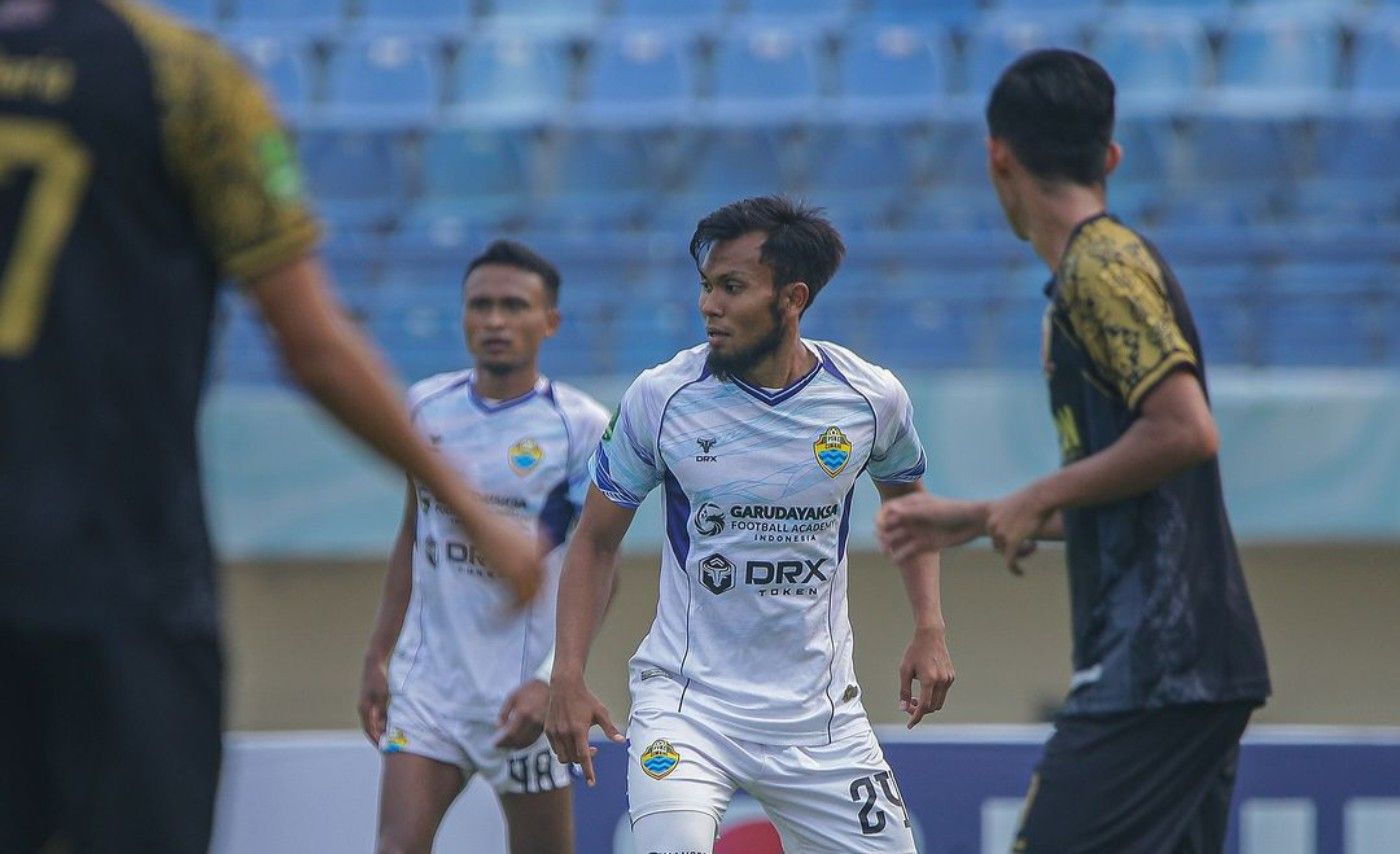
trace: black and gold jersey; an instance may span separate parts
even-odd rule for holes
[[[110,0],[31,0],[0,4],[0,480],[0,623],[75,626],[139,616],[197,630],[213,629],[216,609],[195,438],[196,412],[203,384],[216,287],[223,278],[253,281],[312,250],[319,230],[302,201],[299,166],[268,100],[240,63],[214,41],[138,4]]]
[[[1263,699],[1270,689],[1261,639],[1225,507],[1217,461],[1211,459],[1177,475],[1147,493],[1117,502],[1066,510],[1064,516],[1072,601],[1074,674],[1065,714],[1097,714],[1191,703]],[[1180,369],[1195,372],[1205,387],[1205,368],[1197,332],[1180,285],[1153,245],[1112,217],[1103,214],[1081,223],[1072,235],[1059,268],[1047,291],[1051,299],[1045,331],[1045,362],[1052,412],[1065,465],[1116,443],[1138,416],[1142,402],[1163,379]]]

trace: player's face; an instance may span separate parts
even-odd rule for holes
[[[468,349],[478,370],[501,374],[534,367],[542,342],[557,330],[560,319],[558,309],[551,303],[544,281],[537,274],[506,265],[486,264],[474,269],[464,285],[463,327]]]
[[[701,290],[699,305],[710,345],[709,362],[712,371],[719,376],[743,374],[779,349],[787,335],[796,333],[787,326],[796,324],[794,312],[791,321],[784,309],[784,301],[773,284],[772,270],[760,260],[761,248],[767,236],[761,232],[753,232],[735,239],[715,244],[705,258],[700,270]]]

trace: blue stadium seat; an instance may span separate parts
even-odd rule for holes
[[[738,23],[739,27],[756,26],[780,26],[790,28],[825,29],[834,27],[844,22],[851,6],[850,0],[746,0],[743,16]]]
[[[322,36],[335,33],[343,27],[345,12],[344,0],[234,0],[235,13],[230,25],[236,33],[285,37],[297,35],[311,35]]]
[[[990,190],[987,174],[987,132],[985,122],[979,118],[941,123],[937,126],[934,139],[929,146],[932,161],[929,165],[932,180],[936,185],[966,187]]]
[[[1222,15],[1229,10],[1232,0],[1123,0],[1124,7],[1129,10],[1136,11],[1140,10],[1153,13],[1168,12],[1213,17]]]
[[[604,130],[582,130],[561,134],[555,140],[550,178],[536,213],[540,223],[580,223],[591,226],[617,227],[637,224],[642,215],[660,195],[662,177],[649,154],[660,146],[644,134],[608,129]]]
[[[569,68],[565,44],[557,39],[502,36],[471,41],[464,45],[456,60],[452,74],[454,86],[451,96],[452,110],[465,120],[489,119],[538,120],[557,115],[566,102],[569,94]]]
[[[853,116],[928,114],[947,98],[951,47],[942,31],[933,32],[928,28],[888,27],[861,29],[845,40],[840,54],[838,70],[844,113]]]
[[[1215,264],[1187,264],[1176,265],[1172,268],[1185,295],[1198,332],[1207,366],[1258,364],[1260,360],[1261,312],[1258,307],[1263,295],[1265,278],[1261,271],[1245,263]]]
[[[776,119],[803,115],[815,105],[819,89],[818,68],[812,44],[786,30],[776,29],[751,30],[721,42],[715,49],[714,66],[713,110],[716,116],[725,119]]]
[[[1020,55],[1035,48],[1054,47],[1081,49],[1077,35],[1071,27],[1052,23],[1047,19],[1038,18],[1033,20],[1018,20],[1005,19],[976,27],[969,33],[965,48],[962,91],[976,99],[984,99],[1006,67]]]
[[[674,0],[617,0],[617,15],[622,27],[663,28],[671,32],[714,32],[722,26],[728,4],[726,0],[687,0],[683,3],[678,3]]]
[[[1227,93],[1238,89],[1238,95],[1254,106],[1264,94],[1291,103],[1335,89],[1340,65],[1341,36],[1334,24],[1310,19],[1283,19],[1234,25],[1227,35],[1221,55],[1218,84]]]
[[[211,28],[218,22],[219,5],[217,0],[153,0],[156,6],[163,8],[174,13],[192,25],[206,29]]]
[[[1354,48],[1352,86],[1356,96],[1361,99],[1376,97],[1385,99],[1390,105],[1400,101],[1400,63],[1395,60],[1400,54],[1400,14],[1392,17],[1379,18],[1369,25],[1358,29]],[[1400,3],[1395,6],[1400,11]]]
[[[533,176],[530,169],[533,136],[525,132],[443,128],[431,132],[424,138],[422,150],[423,177],[420,199],[409,216],[409,223],[415,230],[428,233],[434,229],[451,227],[453,223],[497,225],[524,217],[532,198]]]
[[[805,196],[827,208],[839,228],[847,229],[859,225],[879,225],[891,219],[899,203],[904,202],[921,179],[910,150],[898,127],[863,123],[859,125],[823,127],[815,131],[807,147],[811,155],[809,174],[804,186]]]
[[[403,123],[425,123],[437,113],[441,102],[437,80],[439,53],[438,44],[403,37],[385,36],[343,43],[333,54],[327,68],[326,111],[342,120],[353,121]]]
[[[650,122],[674,120],[681,117],[692,104],[695,88],[690,42],[672,37],[664,30],[628,30],[595,42],[587,70],[584,99],[587,111],[596,118],[617,122],[638,121]]]
[[[1116,122],[1115,139],[1123,149],[1123,158],[1109,181],[1109,201],[1111,210],[1135,222],[1150,222],[1160,215],[1169,187],[1182,181],[1182,156],[1172,121],[1163,117],[1127,116]]]
[[[981,0],[941,0],[933,4],[927,0],[870,0],[867,15],[870,20],[878,23],[917,27],[932,23],[963,28],[975,22],[981,14]]]
[[[490,11],[484,21],[490,32],[502,35],[517,35],[523,33],[556,36],[574,36],[587,34],[595,28],[599,20],[600,0],[490,0]]]
[[[409,3],[402,0],[361,0],[361,19],[359,23],[362,31],[375,34],[410,34],[440,36],[464,32],[470,21],[469,0],[413,0]]]
[[[1127,17],[1109,20],[1100,28],[1094,41],[1094,55],[1112,76],[1119,93],[1119,103],[1136,105],[1164,102],[1179,102],[1193,97],[1207,81],[1209,69],[1209,45],[1205,30],[1198,22],[1188,19]]]
[[[299,146],[310,189],[319,207],[327,216],[352,229],[379,225],[397,213],[407,194],[408,176],[405,142],[401,134],[385,131],[351,131],[322,129],[306,131],[300,138]]]
[[[1188,180],[1208,187],[1235,184],[1256,184],[1271,188],[1296,180],[1304,166],[1303,152],[1299,149],[1304,135],[1301,123],[1296,121],[1204,115],[1192,121],[1187,137],[1190,148],[1189,170],[1183,175]]]
[[[738,127],[731,129],[704,130],[695,133],[683,145],[681,177],[684,185],[665,199],[660,215],[663,224],[690,230],[700,218],[719,206],[738,199],[794,189],[795,179],[790,170],[793,159],[789,154],[790,145],[783,134],[755,127]]]
[[[1320,122],[1315,133],[1311,159],[1299,191],[1299,216],[1311,222],[1400,223],[1400,175],[1395,168],[1397,142],[1400,138],[1400,118],[1382,113],[1367,115],[1333,117]]]
[[[299,117],[312,101],[315,87],[309,55],[309,46],[299,41],[280,39],[268,36],[247,38],[230,42],[230,46],[259,77],[272,93],[282,114],[293,119]]]
[[[1369,264],[1339,264],[1319,265],[1294,264],[1283,266],[1274,271],[1272,286],[1264,307],[1267,320],[1263,354],[1268,363],[1276,365],[1360,366],[1379,361],[1386,330],[1381,327],[1383,316],[1380,311],[1383,268]]]

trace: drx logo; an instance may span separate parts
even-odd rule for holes
[[[710,453],[718,441],[713,438],[699,438],[695,440],[701,452],[695,458],[697,462],[715,462],[719,459]]]
[[[722,555],[717,552],[700,561],[702,584],[713,593],[719,595],[735,587],[735,565]]]
[[[697,510],[693,518],[693,525],[698,534],[705,536],[712,536],[721,533],[725,528],[725,518],[724,511],[718,506],[709,502],[704,502]]]

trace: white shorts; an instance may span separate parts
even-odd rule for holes
[[[705,812],[719,823],[736,789],[742,788],[761,804],[779,831],[787,854],[866,852],[885,854],[914,854],[916,849],[908,818],[891,771],[871,728],[827,745],[813,747],[773,745],[731,738],[700,720],[668,711],[637,709],[629,722],[628,796],[631,822],[664,812]]]
[[[409,753],[460,767],[468,781],[475,774],[480,774],[498,794],[530,794],[558,789],[570,785],[568,768],[557,761],[544,734],[529,747],[517,749],[497,748],[494,743],[500,731],[493,722],[477,720],[454,720],[434,713],[424,704],[402,695],[396,695],[390,700],[386,730],[379,747],[383,753]]]

